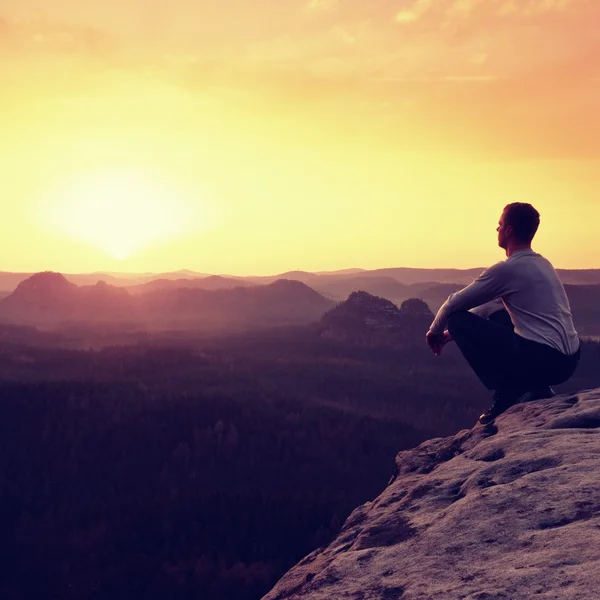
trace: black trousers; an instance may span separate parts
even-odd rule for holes
[[[448,329],[465,358],[475,373],[489,390],[522,392],[531,391],[546,386],[557,385],[568,380],[574,373],[580,358],[580,350],[573,356],[566,355],[548,345],[528,340],[516,334],[507,311],[503,310],[493,314],[488,320],[467,311],[462,311],[452,314],[448,323]]]

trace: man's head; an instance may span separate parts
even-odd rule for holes
[[[540,222],[540,217],[539,213],[531,204],[523,203],[513,203],[506,206],[501,216],[497,230],[498,234],[498,243],[501,248],[506,249],[510,243],[518,245],[527,245],[531,243],[538,229]]]

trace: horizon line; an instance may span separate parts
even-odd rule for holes
[[[185,268],[167,271],[127,271],[101,270],[81,272],[74,272],[46,269],[31,271],[22,271],[0,270],[0,275],[30,276],[36,274],[49,272],[72,276],[96,276],[100,275],[115,276],[155,276],[179,274],[186,274],[203,278],[210,277],[228,277],[244,279],[251,278],[261,278],[276,277],[293,273],[303,273],[315,275],[325,275],[363,273],[400,269],[404,270],[421,271],[463,271],[484,270],[486,266],[462,267],[421,267],[396,266],[392,267],[380,267],[372,268],[350,267],[338,269],[321,271],[314,271],[298,268],[280,272],[261,275],[242,275],[231,273],[208,273]],[[600,271],[600,266],[596,267],[554,267],[558,271],[578,271],[585,272]]]

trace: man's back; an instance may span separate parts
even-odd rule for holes
[[[515,333],[527,339],[546,344],[570,356],[579,349],[579,339],[574,326],[568,298],[555,270],[549,261],[530,249],[517,251],[503,263],[502,273],[506,282],[506,290],[502,297],[515,327]]]
[[[481,424],[487,425],[513,404],[523,401],[551,397],[554,393],[549,386],[566,382],[574,373],[580,358],[579,339],[574,327],[569,302],[563,286],[550,262],[532,250],[531,245],[540,224],[540,214],[531,204],[516,202],[505,207],[497,224],[498,246],[504,250],[508,258],[487,269],[470,285],[450,296],[439,310],[426,335],[426,342],[436,356],[440,355],[443,347],[451,341],[455,342],[481,382],[494,393],[492,406],[478,418]],[[489,318],[501,300],[509,312],[514,328],[496,319]]]

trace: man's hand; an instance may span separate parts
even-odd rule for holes
[[[449,342],[454,341],[447,329],[443,334],[438,334],[433,332],[429,330],[426,335],[426,342],[429,348],[431,349],[435,356],[440,356],[443,348]]]

